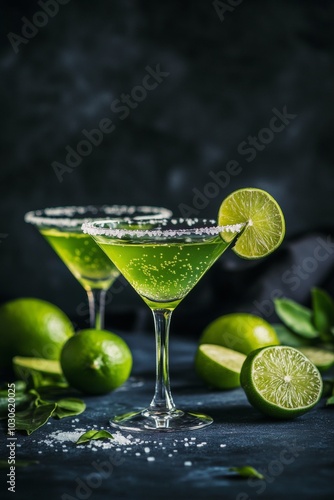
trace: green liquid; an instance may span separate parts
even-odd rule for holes
[[[54,250],[85,289],[100,289],[107,290],[119,275],[120,273],[110,260],[89,235],[73,232],[63,232],[53,229],[44,229],[40,231]]]
[[[230,244],[224,242],[220,236],[215,236],[203,241],[176,242],[171,241],[153,244],[132,242],[126,243],[114,239],[108,241],[101,236],[98,240],[99,244],[104,251],[147,304],[152,308],[169,308],[174,309],[196,284]]]

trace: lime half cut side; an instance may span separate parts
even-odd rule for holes
[[[270,346],[251,352],[247,357],[240,374],[240,381],[250,403],[265,414],[277,418],[295,418],[305,413],[315,406],[322,394],[322,379],[318,370],[306,356],[296,349],[285,346]]]
[[[221,204],[218,215],[218,222],[221,226],[237,224],[247,224],[238,238],[233,248],[234,252],[241,257],[248,259],[254,259],[263,257],[270,254],[282,243],[285,233],[285,222],[282,210],[274,198],[267,192],[257,188],[244,188],[231,193]],[[222,234],[223,239],[228,242],[234,239],[237,235],[224,231]]]

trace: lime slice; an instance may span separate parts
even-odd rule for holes
[[[200,344],[214,344],[222,346],[247,354],[253,350],[270,345],[279,345],[280,343],[275,331],[270,324],[263,319],[257,316],[245,313],[232,313],[218,318],[208,325],[205,329],[200,339]]]
[[[245,355],[236,351],[220,346],[208,344],[203,344],[198,347],[195,359],[195,368],[198,375],[210,386],[220,389],[229,389],[241,386],[240,385],[240,373],[242,365],[246,358]]]
[[[34,387],[49,385],[66,385],[61,368],[60,362],[56,360],[50,360],[42,358],[38,358],[15,356],[12,361],[15,374],[22,380],[27,380],[32,379]]]
[[[233,248],[234,252],[241,257],[248,259],[254,259],[266,256],[273,252],[282,243],[285,233],[285,221],[281,208],[272,196],[263,190],[256,188],[245,188],[236,191],[229,195],[222,203],[219,210],[218,219],[219,225],[231,225],[235,224],[246,223],[246,227],[237,239],[236,243]],[[230,232],[223,231],[222,236],[227,243],[237,236]]]
[[[18,367],[21,367],[51,375],[62,375],[62,371],[61,369],[60,362],[56,360],[49,360],[41,358],[36,358],[15,356],[13,359],[13,364]]]
[[[319,371],[309,359],[297,349],[285,346],[270,346],[251,352],[243,365],[240,376],[240,381],[250,403],[265,414],[273,417],[286,419],[298,417],[313,408],[320,398],[322,393],[322,380]]]
[[[334,353],[325,349],[314,347],[308,346],[298,347],[298,350],[302,352],[320,371],[325,371],[330,368],[334,365]]]

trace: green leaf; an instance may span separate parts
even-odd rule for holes
[[[326,406],[334,406],[334,396],[332,396],[328,398],[326,402]]]
[[[305,338],[312,339],[319,337],[319,332],[315,328],[312,322],[312,311],[290,299],[274,299],[276,313],[283,322],[287,326],[295,333]]]
[[[313,322],[316,328],[322,335],[323,339],[327,340],[331,339],[331,328],[334,327],[334,303],[332,298],[325,291],[318,288],[313,288],[312,291],[313,318]]]
[[[36,460],[15,460],[15,467],[26,467],[26,466],[39,464],[40,462]],[[8,459],[0,459],[0,469],[8,469],[9,465],[8,463]]]
[[[260,479],[264,479],[264,476],[260,473],[254,468],[250,466],[244,466],[240,467],[230,467],[229,470],[235,472],[241,477],[246,478],[250,478],[254,477]]]
[[[56,408],[56,403],[52,403],[42,404],[38,406],[35,406],[35,401],[30,407],[22,411],[16,412],[16,430],[21,430],[26,431],[28,435],[29,435],[36,430],[45,424],[53,414]]]
[[[81,400],[76,398],[64,398],[56,402],[57,405],[53,417],[60,419],[63,418],[78,415],[85,411],[86,407],[85,403]]]
[[[284,325],[282,324],[276,324],[272,325],[275,330],[281,344],[293,347],[300,347],[304,346],[309,345],[310,342],[294,333]]]
[[[91,430],[84,433],[84,434],[80,436],[76,443],[77,444],[88,442],[91,440],[108,439],[114,439],[112,435],[107,431],[103,430],[99,431]]]

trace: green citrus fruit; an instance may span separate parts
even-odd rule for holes
[[[200,339],[200,344],[214,344],[222,346],[247,354],[253,350],[262,347],[270,345],[279,345],[280,343],[275,331],[270,324],[263,319],[257,316],[245,313],[232,313],[218,318],[208,325],[205,329]]]
[[[3,367],[11,367],[12,358],[17,355],[22,356],[35,357],[51,359],[59,359],[62,347],[68,338],[74,335],[74,329],[68,317],[56,306],[48,302],[33,298],[20,298],[8,302],[0,306],[0,360]]]
[[[325,371],[330,368],[334,365],[334,352],[321,348],[309,346],[302,346],[297,349],[302,352],[320,371]]]
[[[218,218],[218,222],[220,226],[239,224],[245,224],[245,228],[237,239],[233,249],[236,254],[246,259],[254,259],[263,257],[270,254],[282,243],[285,233],[285,221],[281,208],[272,196],[265,191],[257,188],[244,188],[231,193],[222,203],[219,210]],[[221,234],[225,241],[232,241],[237,235],[226,231]]]
[[[241,370],[240,381],[249,401],[253,406],[267,415],[278,418],[287,419],[298,417],[313,408],[321,397],[323,385],[321,376],[318,370],[310,360],[297,349],[286,346],[272,346],[253,351],[248,355]]]
[[[240,373],[242,365],[246,358],[247,357],[243,354],[224,347],[210,344],[203,344],[198,347],[195,359],[195,368],[198,375],[210,386],[220,389],[230,389],[240,386]]]
[[[102,330],[87,329],[80,332],[75,336],[69,339],[64,346],[61,355],[61,364],[64,375],[70,385],[77,389],[89,394],[102,394],[107,393],[115,389],[124,383],[128,378],[130,374],[132,366],[132,357],[131,352],[125,341],[118,336],[108,331]]]

